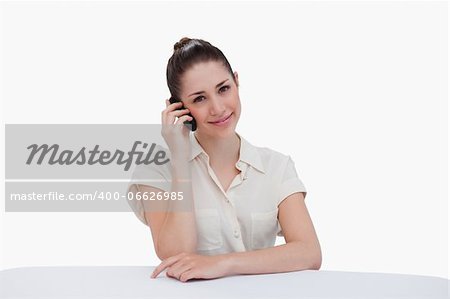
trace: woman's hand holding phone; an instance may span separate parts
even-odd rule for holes
[[[189,136],[190,131],[184,124],[185,121],[189,121],[193,120],[193,117],[188,115],[190,110],[186,109],[179,109],[184,106],[182,102],[176,102],[172,104],[166,98],[166,108],[162,112],[162,128],[161,133],[166,142],[173,157],[175,156],[182,157],[186,158],[189,152],[190,147]]]

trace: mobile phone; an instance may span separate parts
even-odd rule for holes
[[[191,113],[186,114],[190,116],[193,118],[191,121],[185,121],[184,123],[191,131],[195,131],[197,127],[196,122]],[[181,101],[173,96],[171,96],[169,100],[170,103],[172,104],[177,102],[181,102]],[[177,109],[178,110],[180,110],[185,109],[184,104],[183,106]]]

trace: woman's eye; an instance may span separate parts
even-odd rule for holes
[[[225,91],[229,89],[229,85],[228,87],[227,85],[220,88],[221,91]]]
[[[195,98],[193,102],[195,103],[198,102],[202,101],[203,96],[198,96],[200,97]]]
[[[224,85],[226,86],[223,86],[219,89],[221,93],[222,92],[227,91],[230,87],[228,85]],[[203,98],[203,96],[200,96],[196,98],[193,101],[194,103],[203,101],[204,96]]]

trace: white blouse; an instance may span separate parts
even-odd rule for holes
[[[238,134],[241,141],[239,159],[235,167],[241,171],[234,179],[228,190],[224,190],[209,163],[209,157],[198,142],[194,134],[190,132],[191,152],[191,157],[189,161],[191,168],[192,188],[198,236],[198,254],[207,255],[213,255],[273,247],[277,236],[283,236],[278,219],[278,205],[288,196],[297,192],[303,192],[305,197],[307,193],[305,186],[297,175],[294,163],[290,157],[268,148],[252,146],[248,141]],[[132,180],[127,187],[129,191],[134,179],[152,178],[151,182],[143,182],[139,183],[170,192],[171,186],[171,168],[170,162],[156,167],[152,164],[146,165],[138,165],[133,172]],[[136,215],[144,224],[148,225],[144,216],[144,209],[141,201],[135,200],[127,200]]]

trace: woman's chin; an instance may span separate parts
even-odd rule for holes
[[[229,126],[226,128],[216,129],[212,128],[212,130],[210,127],[206,129],[204,128],[197,128],[197,134],[198,134],[202,136],[208,136],[211,138],[225,138],[234,135],[236,126],[234,123],[233,125]]]

